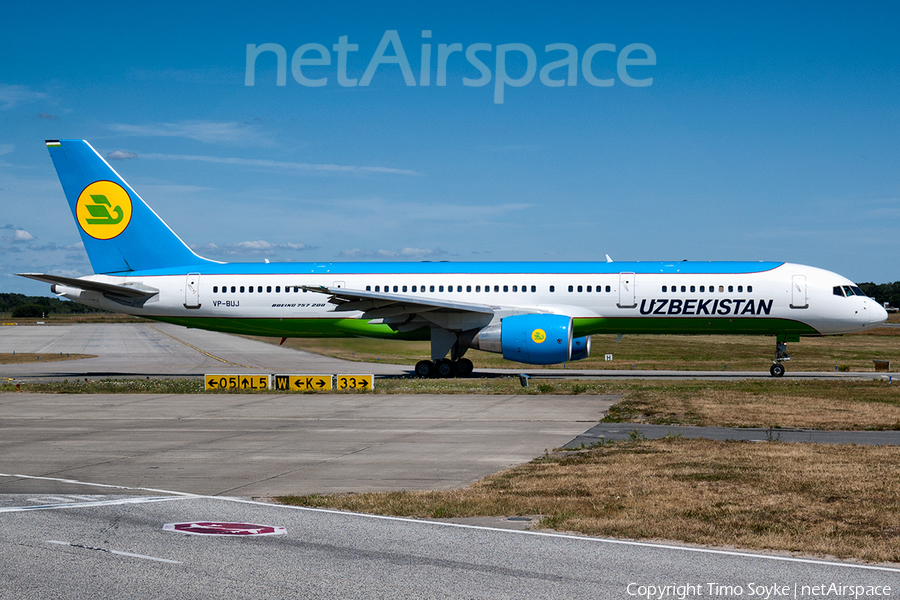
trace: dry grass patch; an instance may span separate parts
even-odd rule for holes
[[[762,381],[720,382],[687,381],[643,386],[632,385],[625,398],[612,408],[605,420],[609,422],[636,422],[654,424],[678,424],[706,426],[803,428],[860,430],[871,429],[900,429],[900,386],[880,381],[813,381],[763,380]]]
[[[30,353],[0,353],[0,364],[19,364],[39,362],[48,362],[72,360],[76,360],[86,358],[93,358],[97,355],[78,354]]]
[[[612,444],[589,450],[547,456],[483,479],[465,490],[444,491],[376,493],[328,496],[283,497],[278,500],[290,504],[335,508],[369,513],[426,518],[487,516],[543,515],[542,526],[598,536],[638,539],[666,539],[698,544],[787,551],[882,562],[900,562],[900,448],[666,439]]]

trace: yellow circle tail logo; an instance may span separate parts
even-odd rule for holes
[[[543,343],[547,337],[545,331],[541,329],[535,329],[532,333],[531,337],[534,342],[538,344]]]
[[[90,236],[96,239],[107,240],[114,238],[122,233],[129,224],[132,214],[132,203],[130,197],[123,187],[111,181],[97,181],[87,186],[81,193],[76,204],[76,216],[80,227]]]

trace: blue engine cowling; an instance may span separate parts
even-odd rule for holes
[[[590,352],[590,339],[585,337],[572,340],[572,317],[560,315],[530,314],[507,317],[502,320],[501,329],[501,346],[504,359],[525,363],[541,365],[556,364],[586,358]]]
[[[530,364],[542,365],[555,364],[584,359],[590,355],[591,343],[590,335],[573,339],[572,318],[565,315],[529,314],[504,317],[500,324],[495,324],[470,333],[471,337],[460,337],[460,341],[464,346],[490,352],[502,353],[505,359]]]

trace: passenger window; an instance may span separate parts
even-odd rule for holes
[[[577,290],[580,294],[583,290],[583,287],[580,285],[578,287],[577,285]]]
[[[272,291],[272,286],[267,286],[267,293],[271,293]]]
[[[588,293],[592,292],[592,285],[591,287],[590,285],[586,287],[586,292],[588,292]]]
[[[248,291],[248,293],[253,293],[254,289],[254,287],[253,286],[249,286]]]
[[[720,292],[724,292],[724,286],[720,285],[718,291]]]
[[[499,285],[495,285],[494,288],[494,292],[499,292]]]
[[[375,292],[379,292],[380,290],[380,286],[376,285],[374,290]]]
[[[261,294],[263,289],[262,286],[258,286],[257,288],[257,292]]]
[[[218,291],[218,286],[213,286],[213,293],[217,293]]]
[[[445,286],[441,285],[439,287],[439,292],[444,292],[444,287]]]
[[[245,286],[240,286],[240,293],[244,293],[245,289]]]
[[[411,291],[415,293],[417,290],[417,286],[412,286],[412,290]]]
[[[700,285],[699,290],[701,293],[705,291],[705,287]]]
[[[695,292],[695,286],[691,285],[693,286],[690,286],[690,292]]]
[[[753,290],[752,286],[747,286],[747,292],[752,294]]]
[[[396,292],[398,292],[398,286],[396,285],[393,286],[393,291]]]
[[[479,285],[480,286],[476,286],[476,292],[480,292],[481,290],[481,286]],[[470,288],[469,291],[471,291]]]
[[[605,288],[606,293],[611,291],[611,286],[607,285]]]
[[[519,291],[518,290],[517,286],[515,285],[512,286],[512,291],[515,292]]]
[[[509,286],[508,285],[504,285],[503,287],[503,291],[506,292],[510,291],[509,290]]]
[[[738,286],[738,292],[743,292],[743,286]]]
[[[729,285],[728,288],[728,292],[733,292],[734,290],[733,291],[733,286]]]
[[[668,286],[664,285],[662,287],[662,292],[667,292],[667,287]]]
[[[686,286],[682,285],[681,288],[681,292],[686,292]]]
[[[549,285],[549,290],[551,293],[555,292],[555,286],[551,285],[550,287]]]
[[[472,290],[471,284],[466,286],[466,291],[469,292],[473,291]]]
[[[572,285],[569,285],[568,287],[568,291],[571,292],[573,292],[574,289]]]

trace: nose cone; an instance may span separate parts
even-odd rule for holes
[[[870,320],[870,324],[880,324],[886,322],[888,317],[888,313],[881,305],[874,301],[870,301],[869,314]]]

